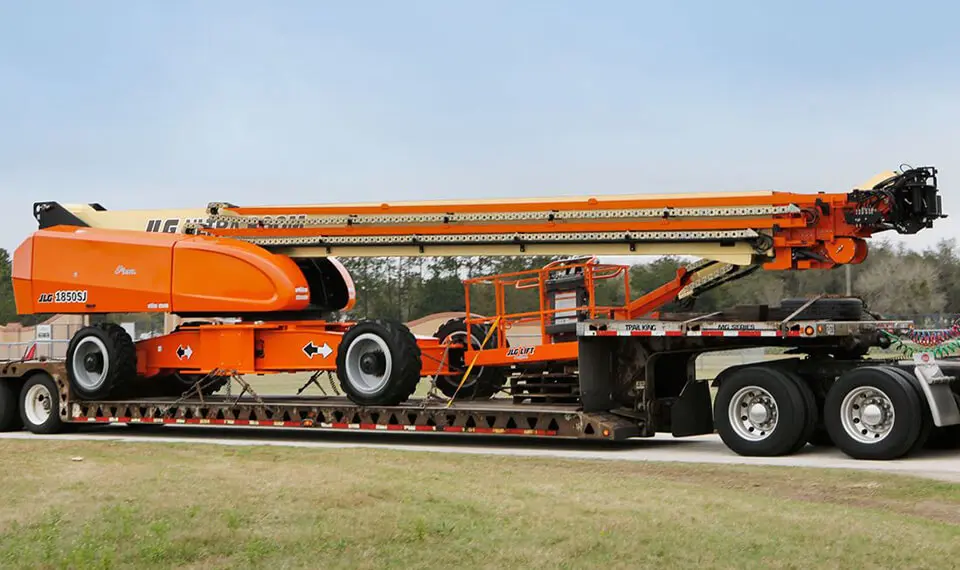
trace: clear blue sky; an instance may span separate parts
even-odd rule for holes
[[[203,206],[214,199],[244,204],[587,193],[701,191],[750,189],[841,190],[904,162],[940,166],[948,210],[960,216],[960,54],[959,9],[949,2],[573,1],[217,1],[0,1],[0,246],[12,248],[35,227],[29,211],[32,201],[99,202],[112,209]],[[945,226],[913,242],[923,246],[957,231]]]

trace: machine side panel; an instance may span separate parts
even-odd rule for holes
[[[275,255],[255,245],[232,240],[193,237],[179,242],[175,249],[173,259],[173,311],[180,313],[219,313],[227,315],[237,313],[295,311],[306,309],[310,302],[308,282],[294,261],[286,256]]]
[[[141,232],[119,232],[62,226],[36,232],[32,237],[32,256],[25,249],[19,257],[32,257],[32,265],[26,278],[18,277],[18,281],[28,282],[29,286],[22,284],[17,288],[33,297],[33,307],[24,306],[20,313],[96,313],[162,311],[170,308],[170,267],[171,247],[178,237],[167,235],[153,235]],[[19,267],[19,275],[26,273],[26,269]]]
[[[286,256],[276,255],[249,243],[220,238],[175,234],[58,226],[37,231],[20,246],[15,254],[14,280],[18,310],[21,314],[52,313],[202,312],[224,314],[303,310],[310,304],[308,283],[294,261]]]
[[[18,314],[32,314],[36,312],[35,306],[37,300],[34,296],[32,282],[33,252],[33,236],[24,240],[14,253],[12,261],[12,277],[15,302]]]

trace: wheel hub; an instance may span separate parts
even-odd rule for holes
[[[871,386],[862,386],[853,390],[846,395],[841,405],[841,420],[844,430],[855,440],[862,443],[872,443],[881,441],[887,437],[892,430],[896,418],[892,402],[888,395],[878,388]]]
[[[381,352],[367,352],[360,359],[360,369],[366,374],[381,376],[384,374],[386,367],[386,360],[384,354]]]
[[[88,372],[98,372],[102,370],[103,360],[102,355],[95,353],[85,355],[83,362],[84,369]]]
[[[755,424],[762,424],[766,422],[770,414],[765,406],[758,402],[750,406],[748,417],[749,421]]]
[[[741,389],[731,399],[728,410],[730,424],[740,438],[751,441],[759,441],[765,439],[776,429],[779,415],[776,401],[770,392],[758,386],[749,386]]]
[[[71,374],[71,380],[81,389],[89,391],[100,390],[108,380],[112,364],[107,346],[103,340],[92,334],[80,337],[68,358],[72,367]]]
[[[54,412],[52,398],[51,394],[47,387],[41,384],[35,384],[29,388],[22,403],[24,412],[28,423],[34,426],[40,426],[46,423],[52,413]]]
[[[872,403],[863,408],[861,419],[863,423],[869,426],[874,427],[882,424],[884,419],[884,412],[882,408],[876,404]]]

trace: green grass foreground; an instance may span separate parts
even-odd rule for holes
[[[960,564],[960,485],[856,472],[470,456],[354,449],[232,448],[220,446],[5,440],[0,448],[0,568],[623,568],[813,568],[949,568]]]

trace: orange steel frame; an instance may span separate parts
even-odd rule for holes
[[[495,342],[478,350],[467,347],[465,361],[480,366],[507,366],[527,362],[575,361],[579,355],[576,341],[556,342],[546,330],[550,320],[566,313],[585,314],[592,318],[630,319],[647,314],[651,308],[660,308],[667,289],[675,294],[685,285],[686,270],[680,270],[673,282],[631,301],[628,266],[587,262],[553,264],[537,269],[468,279],[463,281],[468,325],[494,326],[497,334]],[[188,373],[207,373],[224,370],[239,374],[267,374],[306,371],[335,371],[337,350],[343,335],[354,322],[290,321],[282,322],[189,325],[165,335],[139,341],[137,345],[138,374],[150,377],[173,371]],[[559,270],[582,271],[588,304],[550,309],[545,285],[550,274]],[[459,375],[460,371],[449,369],[446,351],[450,346],[433,337],[417,337],[422,357],[421,376]],[[470,290],[476,286],[493,286],[496,309],[492,317],[472,317]],[[514,313],[507,312],[507,293],[509,289],[538,291],[539,310]],[[596,301],[596,285],[599,281],[622,279],[625,303],[618,305],[599,305]],[[506,342],[507,332],[514,325],[537,322],[540,330],[539,342],[512,347]]]
[[[574,341],[556,341],[547,329],[551,319],[570,313],[577,315],[583,314],[588,318],[631,319],[646,315],[673,299],[688,282],[686,269],[679,269],[676,279],[636,299],[631,300],[628,265],[602,264],[591,262],[554,263],[538,269],[468,279],[464,281],[466,317],[466,324],[496,327],[495,345],[476,350],[466,350],[465,360],[479,366],[509,366],[517,363],[575,361],[578,357],[578,344]],[[550,274],[558,270],[581,272],[588,300],[586,305],[576,304],[570,307],[550,308],[546,287]],[[491,286],[494,291],[495,310],[492,317],[476,317],[472,315],[470,291],[473,286]],[[512,288],[517,290],[536,289],[539,297],[539,310],[513,313],[507,312],[507,291]],[[622,279],[625,303],[620,305],[597,305],[596,285],[599,281]],[[534,322],[539,324],[540,342],[510,347],[507,341],[507,331],[513,326]]]
[[[201,324],[184,327],[172,333],[136,342],[138,375],[150,377],[172,372],[205,374],[218,371],[228,371],[235,374],[267,374],[309,371],[336,371],[336,356],[343,334],[354,323],[344,322],[308,321],[296,322],[281,322],[220,324]],[[445,347],[436,338],[418,337],[417,342],[421,351],[422,363],[421,376],[448,375],[452,373],[445,364]]]

